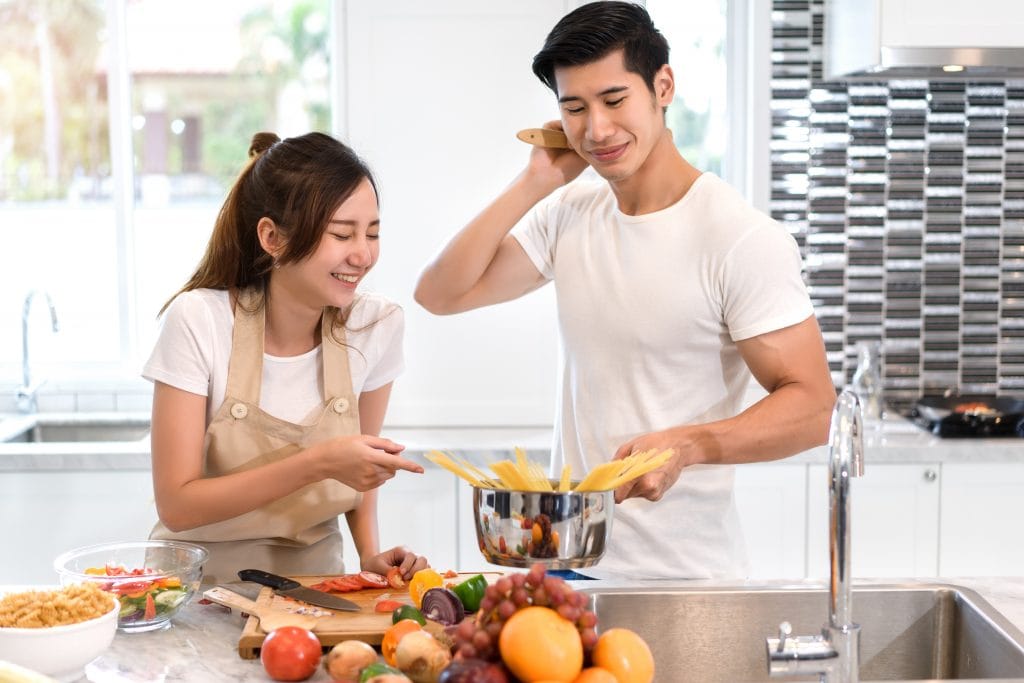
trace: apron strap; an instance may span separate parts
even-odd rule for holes
[[[332,335],[331,328],[339,310],[328,306],[324,311],[321,326],[322,333],[323,375],[324,399],[328,401],[343,399],[349,402],[355,401],[351,380],[350,366],[344,325],[337,326],[336,333]]]
[[[232,351],[229,363],[226,387],[226,398],[233,398],[255,405],[259,405],[264,349],[265,327],[265,312],[263,301],[256,305],[259,298],[254,289],[246,289],[238,292],[237,300],[234,309],[234,316],[232,340]]]

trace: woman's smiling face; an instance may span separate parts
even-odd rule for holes
[[[365,178],[330,217],[316,249],[308,258],[282,266],[278,274],[288,281],[287,288],[317,306],[328,305],[343,308],[352,303],[358,286],[379,258],[379,242],[380,220],[376,194],[369,180]]]

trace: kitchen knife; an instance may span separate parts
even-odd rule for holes
[[[569,149],[570,146],[564,133],[558,130],[541,128],[523,129],[517,133],[517,138],[529,144],[542,147],[562,149]]]
[[[361,611],[360,606],[354,602],[317,590],[303,586],[296,581],[260,570],[252,569],[244,569],[238,572],[240,580],[254,582],[272,588],[276,594],[303,601],[313,605],[341,611]]]

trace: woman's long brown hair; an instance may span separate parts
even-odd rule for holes
[[[285,248],[278,256],[278,264],[299,261],[311,255],[318,245],[330,217],[364,179],[369,180],[376,194],[377,187],[369,168],[350,148],[330,136],[316,132],[282,140],[274,133],[262,132],[254,135],[249,150],[249,160],[231,189],[216,219],[213,232],[204,255],[189,280],[160,309],[161,314],[180,293],[202,288],[237,290],[252,288],[261,293],[265,291],[274,260],[261,246],[256,225],[263,216],[272,219],[285,239]]]

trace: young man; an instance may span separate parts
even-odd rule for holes
[[[566,461],[578,475],[604,461],[651,449],[674,449],[675,457],[665,466],[617,489],[612,541],[598,569],[636,577],[739,577],[745,574],[745,551],[732,495],[734,464],[778,459],[825,442],[835,392],[826,363],[823,342],[803,283],[798,248],[784,227],[754,209],[718,177],[695,169],[677,152],[663,114],[675,94],[667,44],[642,7],[626,2],[594,2],[569,13],[553,28],[532,69],[556,94],[562,119],[547,125],[564,130],[572,150],[533,149],[528,167],[428,265],[417,284],[416,301],[435,314],[450,314],[513,299],[555,281],[563,357],[552,466],[556,473]],[[751,373],[769,394],[741,412]],[[571,183],[590,164],[604,181]]]

